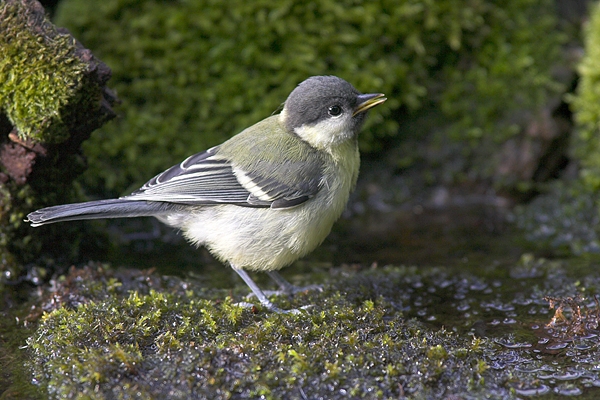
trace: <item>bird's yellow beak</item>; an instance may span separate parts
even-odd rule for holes
[[[383,103],[387,100],[384,94],[379,93],[377,94],[362,94],[358,96],[359,102],[352,115],[355,116],[370,109],[371,108]]]

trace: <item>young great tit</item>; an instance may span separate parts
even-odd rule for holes
[[[360,164],[357,135],[369,109],[386,101],[384,94],[361,94],[351,84],[336,76],[314,76],[300,83],[289,95],[280,114],[271,116],[244,130],[224,143],[192,156],[156,176],[132,194],[121,198],[47,207],[31,213],[26,217],[33,227],[62,221],[109,218],[152,216],[170,226],[180,229],[191,243],[204,246],[222,262],[227,262],[248,285],[263,305],[273,311],[282,311],[273,305],[244,270],[265,271],[285,290],[293,289],[276,271],[315,249],[329,233],[333,224],[341,215],[356,183]]]

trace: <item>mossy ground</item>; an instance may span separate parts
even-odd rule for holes
[[[402,312],[392,305],[388,286],[373,290],[370,285],[380,286],[380,279],[366,277],[353,293],[342,294],[339,287],[298,295],[292,299],[278,298],[278,304],[284,308],[310,306],[300,315],[275,314],[234,304],[243,298],[236,289],[234,299],[222,291],[209,290],[174,278],[162,278],[142,272],[104,270],[92,265],[81,271],[74,270],[49,293],[51,310],[43,315],[37,332],[27,341],[35,377],[53,397],[103,394],[107,398],[125,396],[188,398],[195,397],[218,398],[268,398],[325,396],[329,398],[358,397],[397,397],[405,392],[422,391],[429,381],[442,380],[452,386],[450,370],[462,370],[465,377],[476,383],[480,378],[480,351],[473,347],[472,338],[461,338],[442,329],[431,332],[416,321],[404,319]],[[407,380],[406,376],[421,377]]]
[[[568,330],[550,324],[553,313],[544,297],[586,297],[582,307],[594,308],[593,298],[600,290],[600,279],[593,273],[597,260],[550,261],[527,255],[508,263],[470,264],[454,267],[358,267],[317,268],[317,276],[323,277],[323,291],[305,291],[291,298],[279,295],[272,298],[280,308],[302,308],[302,314],[274,314],[257,307],[238,306],[249,290],[240,284],[233,289],[213,289],[192,278],[165,277],[151,271],[112,268],[99,264],[89,264],[51,282],[29,313],[29,335],[18,354],[26,357],[40,397],[61,398],[395,398],[448,398],[453,395],[463,398],[508,398],[538,394],[573,395],[589,398],[598,395],[600,355],[596,342],[598,327],[589,325],[586,334],[568,335]],[[571,317],[567,307],[563,314]]]

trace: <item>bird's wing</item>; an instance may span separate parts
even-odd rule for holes
[[[158,201],[192,205],[221,204],[234,204],[242,206],[255,207],[287,208],[299,205],[313,196],[320,188],[320,176],[309,178],[304,183],[299,175],[292,185],[286,185],[282,180],[277,178],[280,174],[267,173],[266,176],[235,166],[226,158],[218,155],[218,146],[206,151],[190,156],[180,164],[172,167],[156,176],[136,191],[124,198],[134,200]],[[293,169],[293,165],[289,165],[284,168]],[[263,168],[274,167],[263,164]],[[303,182],[300,186],[295,182]]]

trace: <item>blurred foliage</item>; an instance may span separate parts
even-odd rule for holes
[[[536,248],[545,250],[552,249],[563,254],[580,254],[600,253],[600,214],[598,206],[598,190],[600,190],[600,68],[597,63],[600,58],[600,4],[596,3],[590,6],[590,17],[583,30],[584,54],[578,66],[579,80],[576,93],[566,97],[573,111],[576,126],[571,142],[571,151],[573,158],[580,164],[578,175],[567,181],[553,183],[547,192],[530,203],[517,209],[515,215],[517,224],[525,233],[527,238]]]
[[[66,105],[71,102],[80,102],[86,98],[81,91],[84,75],[87,70],[87,65],[75,55],[76,46],[74,40],[69,34],[59,34],[49,21],[43,21],[38,25],[31,19],[43,18],[43,14],[36,14],[34,7],[26,6],[18,1],[0,3],[0,110],[5,113],[21,137],[44,142],[61,142],[69,138],[68,128],[64,122]]]
[[[99,2],[64,0],[56,11],[56,24],[70,28],[71,32],[114,70],[113,84],[123,102],[120,120],[101,129],[87,144],[91,169],[87,176],[89,186],[121,192],[129,183],[140,184],[156,173],[192,153],[216,144],[274,112],[297,84],[311,75],[334,74],[346,79],[363,92],[384,92],[389,98],[386,106],[372,113],[361,136],[362,151],[376,151],[386,142],[380,139],[397,134],[399,116],[432,104],[443,108],[453,141],[467,141],[468,149],[475,149],[484,140],[500,141],[516,133],[519,120],[524,111],[542,106],[548,94],[559,90],[549,71],[560,53],[561,35],[556,31],[553,2],[549,0],[510,0],[502,3],[480,0],[324,1],[308,3],[291,0],[242,2],[200,1],[158,1],[110,0]],[[484,160],[492,162],[486,153]]]
[[[444,78],[448,83],[441,93],[441,107],[445,114],[459,120],[450,132],[455,140],[473,140],[473,144],[486,135],[498,143],[517,133],[530,114],[547,102],[549,93],[558,93],[563,87],[550,75],[549,70],[558,60],[560,50],[558,45],[564,38],[556,30],[556,19],[551,13],[540,12],[541,7],[551,7],[551,3],[541,4],[537,1],[515,1],[510,4],[505,2],[502,8],[488,5],[489,14],[476,14],[477,9],[464,8],[456,17],[460,24],[468,27],[470,31],[484,34],[464,35],[460,44],[452,47],[456,50],[456,63],[444,63]],[[549,35],[547,40],[540,40],[541,33]]]
[[[598,63],[600,56],[600,4],[596,4],[590,8],[590,18],[584,30],[585,54],[579,65],[578,70],[580,77],[576,95],[570,98],[575,115],[575,121],[577,125],[577,132],[573,140],[573,152],[575,157],[580,160],[581,168],[580,175],[584,182],[592,190],[600,190],[600,67]]]

